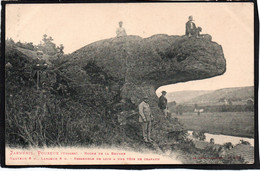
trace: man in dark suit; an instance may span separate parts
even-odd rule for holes
[[[162,91],[162,95],[160,96],[158,105],[159,107],[163,112],[165,116],[166,119],[168,113],[167,106],[167,101],[166,97],[165,97],[167,92],[166,91]]]
[[[189,20],[190,21],[186,22],[186,31],[185,35],[191,37],[192,36],[196,36],[198,39],[198,33],[199,31],[196,26],[194,22],[193,23],[194,19],[193,21],[193,16],[189,16]]]

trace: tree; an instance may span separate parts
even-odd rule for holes
[[[7,43],[5,44],[11,46],[15,45],[15,43],[13,39],[12,38],[8,39],[8,37],[5,43]]]
[[[43,43],[40,43],[38,46],[38,50],[40,50],[44,52],[44,53],[52,56],[57,54],[59,51],[55,44],[54,42],[53,44],[53,38],[50,36],[49,38],[45,33],[43,36],[42,42],[43,40]]]
[[[58,53],[59,55],[63,55],[64,54],[64,50],[63,52],[64,48],[63,44],[59,44],[61,45],[57,47]]]
[[[35,48],[32,42],[26,43],[28,42],[21,43],[23,42],[18,41],[20,42],[15,43],[17,44],[15,45],[21,48],[28,49],[34,51],[35,49]]]
[[[23,46],[21,42],[19,40],[16,44],[16,46],[21,47]]]
[[[23,46],[22,47],[26,49],[33,50],[34,51],[35,50],[34,46],[32,42],[28,42],[30,43],[23,43]]]
[[[47,35],[45,33],[43,36],[43,39],[42,39],[44,43],[47,42]]]

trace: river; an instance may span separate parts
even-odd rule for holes
[[[219,134],[221,135],[213,134],[205,133],[206,138],[205,140],[206,142],[210,142],[210,139],[213,138],[216,145],[217,144],[223,145],[225,143],[230,142],[234,145],[238,144],[240,141],[241,140],[247,141],[252,145],[250,146],[254,146],[254,139],[252,138],[239,137],[235,136],[223,135]],[[189,135],[192,136],[192,132],[194,131],[188,131]]]

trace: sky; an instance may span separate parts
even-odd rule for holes
[[[123,21],[123,25],[128,35],[137,35],[144,38],[149,37],[155,34],[182,35],[185,33],[185,24],[188,20],[188,16],[192,15],[195,21],[196,25],[202,27],[202,34],[210,34],[215,42],[222,46],[227,65],[227,70],[223,75],[212,78],[168,85],[163,86],[157,89],[157,95],[163,90],[169,92],[187,90],[212,90],[230,87],[253,86],[254,82],[254,34],[253,3],[155,3],[127,3],[97,4],[92,4],[8,4],[6,8],[6,37],[11,38],[15,41],[28,42],[39,44],[44,33],[52,37],[57,45],[62,44],[65,46],[64,53],[70,53],[86,45],[99,40],[110,38],[116,36],[115,32],[119,21]]]

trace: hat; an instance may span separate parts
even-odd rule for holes
[[[193,18],[193,16],[189,16],[189,18],[188,16],[189,20],[194,21]]]
[[[161,93],[168,93],[166,91],[162,91]]]

